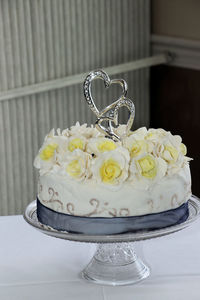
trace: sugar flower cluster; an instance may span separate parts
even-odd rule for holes
[[[56,135],[54,129],[46,136],[43,144],[34,162],[34,166],[40,170],[40,175],[51,173],[73,180],[80,181],[86,181],[90,180],[108,186],[117,186],[126,181],[135,184],[145,183],[149,185],[156,183],[164,176],[175,174],[188,163],[191,159],[186,156],[186,147],[182,142],[180,135],[174,135],[162,129],[147,129],[143,127],[135,131],[130,131],[127,137],[125,125],[121,125],[116,129],[116,133],[121,137],[120,141],[116,142],[107,137],[102,134],[93,126],[89,127],[85,124],[81,125],[77,122],[76,125],[62,131],[58,129]]]

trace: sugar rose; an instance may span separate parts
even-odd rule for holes
[[[159,180],[160,179],[164,176],[165,176],[167,169],[167,163],[161,158],[154,157],[154,156],[148,153],[145,153],[138,157],[134,159],[134,157],[131,161],[130,167],[130,171],[131,177],[133,181],[141,180],[146,180],[146,184],[147,183],[151,185],[154,182]]]
[[[83,151],[85,150],[86,146],[86,138],[82,135],[77,134],[73,136],[71,136],[68,140],[68,145],[67,147],[68,151],[72,152],[77,149],[79,149]]]
[[[41,148],[40,148],[39,152],[34,161],[34,166],[39,169],[40,169],[40,175],[44,174],[52,169],[54,165],[58,162],[59,156],[63,156],[67,149],[68,142],[68,138],[63,136],[55,136],[55,133],[53,129],[45,138],[44,142]]]
[[[66,176],[72,179],[74,179],[78,181],[82,181],[86,179],[90,176],[90,172],[91,156],[88,154],[84,152],[79,149],[75,149],[72,153],[67,153],[61,166],[57,168],[56,172],[60,175],[62,176]]]
[[[125,181],[128,176],[128,172],[130,156],[127,150],[122,148],[123,147],[120,147],[116,149],[108,152],[103,153],[102,155],[97,157],[94,161],[93,161],[91,170],[92,168],[93,177],[97,182],[108,186],[109,185],[118,185],[124,181]]]
[[[73,136],[79,134],[77,135],[81,135],[85,137],[86,138],[90,138],[99,136],[103,136],[102,135],[92,124],[89,128],[87,125],[87,124],[80,125],[79,121],[78,123],[77,121],[76,123],[73,127],[72,125],[69,131],[69,135]]]
[[[135,139],[134,135],[132,135],[123,140],[123,146],[129,150],[130,156],[131,158],[136,157],[142,154],[147,152],[148,150],[148,143],[144,140],[139,140]]]
[[[87,148],[87,152],[95,155],[96,156],[97,156],[107,151],[111,151],[116,149],[120,144],[118,141],[118,143],[108,138],[103,137],[100,137],[96,138],[91,138],[88,142]]]

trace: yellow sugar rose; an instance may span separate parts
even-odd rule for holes
[[[102,182],[107,183],[111,183],[121,176],[122,172],[120,165],[116,161],[112,159],[107,159],[102,165],[100,169],[100,175]]]
[[[76,149],[72,152],[68,152],[58,170],[58,173],[62,176],[67,176],[74,179],[78,181],[80,181],[84,180],[90,176],[90,168],[91,156],[87,153],[79,149]]]
[[[100,152],[102,153],[106,151],[110,151],[116,149],[117,146],[116,145],[114,141],[110,140],[105,138],[106,139],[102,139],[97,143],[97,147],[99,151]]]
[[[39,151],[39,152],[35,158],[34,162],[34,166],[40,170],[40,175],[42,175],[52,171],[53,168],[61,161],[63,156],[66,151],[68,143],[68,138],[66,137],[60,136],[56,136],[54,135],[55,131],[51,129],[51,132],[46,136],[43,144]]]
[[[138,165],[139,164],[141,172],[141,175],[147,178],[152,179],[157,175],[157,169],[155,160],[152,156],[148,155],[146,155],[137,161]]]
[[[150,143],[146,140],[144,139],[147,131],[145,127],[132,132],[134,133],[123,140],[123,146],[129,150],[130,156],[131,158],[135,158],[145,153],[147,153],[151,152],[150,145]]]
[[[167,165],[166,161],[159,157],[154,157],[152,154],[146,153],[139,156],[141,157],[136,158],[132,158],[130,165],[130,177],[134,184],[135,182],[139,188],[141,185],[143,189],[149,187],[156,182],[159,182],[160,179],[165,176],[165,175],[167,171]]]
[[[96,137],[98,138],[93,138],[88,141],[87,148],[87,152],[91,154],[96,154],[94,155],[98,156],[106,152],[112,151],[116,149],[119,145],[120,144],[119,142],[117,143],[112,140],[108,138],[102,137]]]
[[[147,151],[148,147],[147,143],[143,140],[139,140],[141,141],[137,141],[132,144],[128,147],[129,149],[131,158],[135,157],[141,154],[142,153]]]
[[[113,186],[118,188],[122,182],[124,182],[128,176],[129,162],[130,158],[129,153],[127,149],[121,147],[117,147],[115,150],[107,151],[98,156],[92,162],[91,170],[93,175],[93,179],[99,183],[110,187],[113,188]]]
[[[174,147],[169,145],[165,145],[164,148],[164,150],[162,154],[162,158],[167,162],[171,164],[171,163],[175,163],[177,161],[179,153],[177,149]]]
[[[41,159],[46,161],[47,160],[51,159],[54,155],[55,151],[58,147],[58,144],[54,143],[50,144],[49,144],[45,147],[44,148],[39,155]]]
[[[67,166],[66,170],[68,174],[72,177],[78,178],[76,177],[80,176],[81,170],[81,165],[79,161],[80,160],[74,159],[76,160],[71,161]]]
[[[76,149],[84,150],[85,146],[85,143],[83,139],[79,138],[74,138],[70,139],[68,146],[68,150],[71,152],[72,152]]]
[[[187,154],[187,150],[186,146],[182,143],[180,145],[180,150],[184,156],[185,155]]]

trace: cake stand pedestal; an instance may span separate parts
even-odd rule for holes
[[[95,253],[92,259],[86,268],[82,272],[82,276],[86,279],[95,283],[101,284],[112,285],[126,285],[135,283],[146,278],[150,275],[150,271],[148,267],[137,256],[132,246],[132,243],[117,243],[113,244],[99,244]]]
[[[134,250],[131,242],[134,242],[159,237],[182,230],[188,226],[198,218],[200,214],[200,199],[192,195],[188,202],[189,206],[189,216],[187,220],[180,224],[156,230],[144,231],[130,233],[110,235],[90,235],[71,233],[62,231],[58,231],[52,228],[42,224],[38,221],[36,211],[36,201],[34,201],[27,206],[24,215],[24,219],[31,225],[45,234],[55,237],[73,241],[96,243],[98,243],[97,249],[93,257],[89,263],[81,273],[82,277],[87,280],[95,283],[107,285],[124,285],[133,284],[146,278],[151,274],[149,269],[136,254]]]

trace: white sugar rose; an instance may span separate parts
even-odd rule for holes
[[[96,156],[97,156],[107,151],[111,151],[116,149],[121,143],[119,142],[115,142],[112,140],[108,138],[103,137],[99,137],[97,138],[93,138],[88,141],[87,148],[87,152]]]
[[[108,152],[104,152],[104,153],[93,160],[91,169],[93,174],[93,178],[100,184],[106,185],[107,186],[111,185],[112,186],[118,186],[123,182],[125,181],[128,176],[129,161],[130,159],[129,154],[127,150],[121,147],[120,147],[116,149]]]
[[[57,130],[57,134],[60,135],[68,137],[70,137],[70,131],[67,127],[67,129],[64,129],[61,133],[61,130],[59,129]]]
[[[168,140],[168,137],[167,137],[170,133],[166,131],[163,129],[156,129],[150,128],[152,129],[149,129],[145,137],[145,139],[148,143],[149,147],[149,152],[153,155],[157,157],[159,157],[162,152],[164,148],[163,144],[164,142],[164,141]]]
[[[126,137],[132,133],[133,132],[129,130],[128,132],[127,129],[127,125],[122,124],[115,128],[113,128],[114,133],[122,139],[125,137]]]
[[[138,157],[131,160],[130,169],[130,177],[133,181],[141,181],[148,186],[154,183],[159,181],[162,177],[164,177],[167,171],[167,163],[161,158],[154,157],[154,156],[148,153],[145,153]]]
[[[54,168],[53,172],[54,171],[58,174],[62,176],[66,176],[71,179],[74,179],[78,181],[82,181],[90,177],[91,173],[90,168],[91,160],[91,156],[88,154],[78,149],[77,149],[72,152],[68,152],[65,156],[61,166],[59,167]]]
[[[164,137],[165,137],[169,134],[171,133],[169,132],[168,132],[161,128],[158,129],[150,128],[147,132],[146,136],[145,134],[145,139],[157,142],[158,141],[160,141],[164,139]]]
[[[173,164],[181,161],[182,155],[186,155],[186,151],[187,151],[185,146],[182,142],[182,138],[178,135],[173,135],[169,132],[168,132],[163,129],[149,129],[147,134],[145,138],[148,142],[150,146],[149,147],[150,151],[154,156],[163,158],[168,164]]]
[[[67,150],[68,143],[68,139],[67,137],[59,136],[55,136],[55,133],[53,129],[45,138],[44,142],[40,150],[34,161],[34,166],[39,169],[40,169],[40,175],[42,175],[46,173],[52,169],[54,165],[58,163],[58,157],[63,156],[64,154]]]
[[[70,131],[69,129],[69,134],[72,136],[77,135],[81,135],[85,137],[86,138],[90,138],[100,136],[104,136],[96,129],[97,128],[92,125],[89,127],[87,127],[87,124],[80,125],[80,123],[78,122],[76,122],[75,126],[71,126]]]
[[[132,131],[130,135],[132,136],[137,140],[143,140],[146,136],[148,131],[147,131],[146,127],[142,127],[134,131]]]

